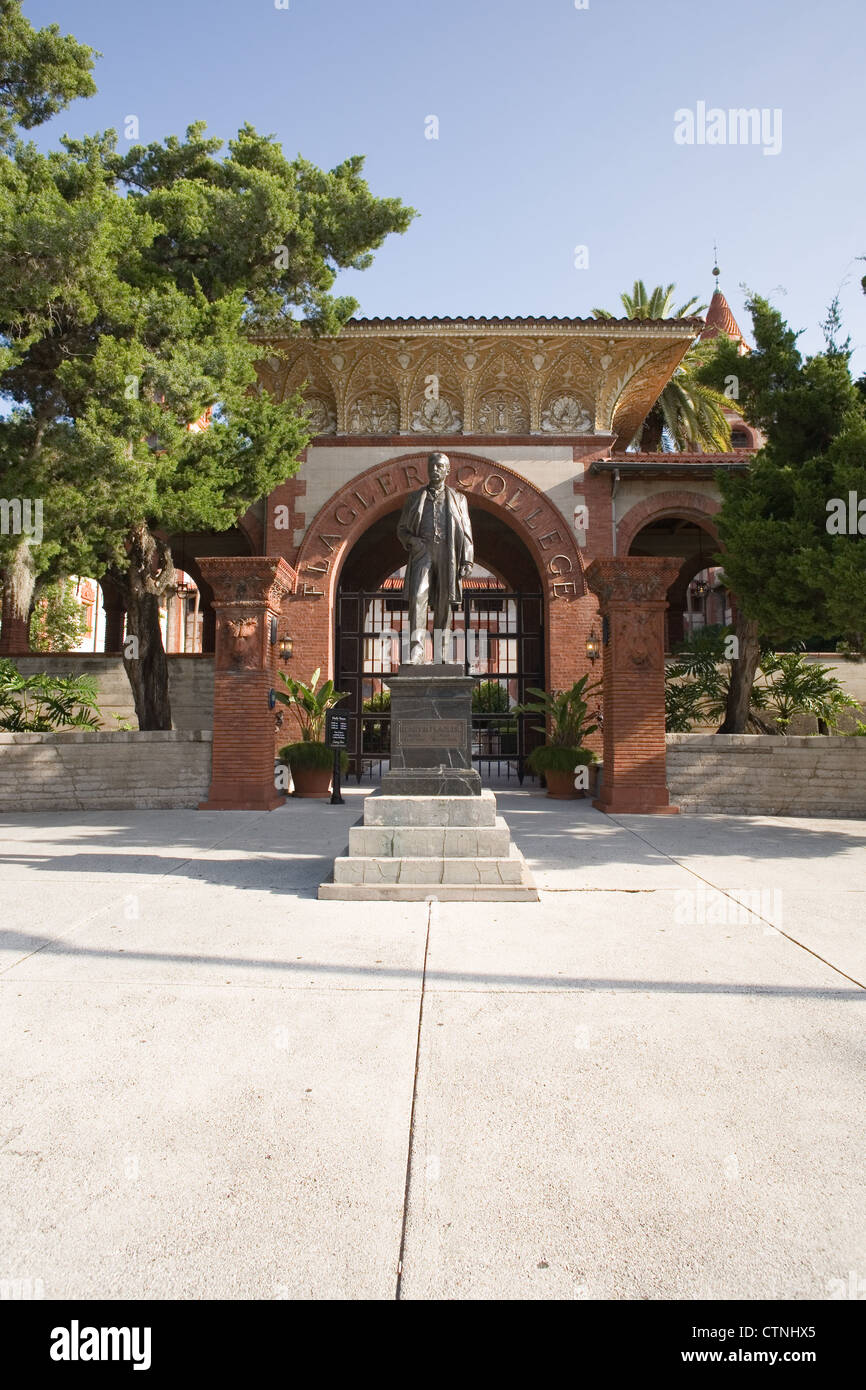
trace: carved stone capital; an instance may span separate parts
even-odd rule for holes
[[[245,557],[209,557],[200,559],[199,563],[203,577],[213,590],[215,607],[246,605],[266,608],[279,613],[284,598],[295,591],[296,573],[282,557]]]
[[[665,603],[668,589],[679,574],[681,560],[664,557],[612,557],[595,559],[588,567],[586,573],[586,584],[597,597],[602,614],[614,606],[625,604],[638,606],[643,605]]]

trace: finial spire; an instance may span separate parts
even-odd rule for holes
[[[715,278],[715,290],[718,290],[719,286],[718,283],[720,272],[718,261],[717,247],[714,240],[714,264],[712,272]]]

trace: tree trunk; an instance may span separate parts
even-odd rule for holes
[[[747,728],[752,690],[760,656],[757,622],[746,617],[737,606],[735,629],[738,645],[738,658],[731,662],[731,677],[727,696],[725,717],[718,730],[719,733],[745,733]]]
[[[140,730],[171,730],[172,721],[168,685],[168,667],[159,620],[159,598],[156,594],[145,593],[137,596],[129,595],[127,605],[127,631],[124,646],[124,665],[132,690]],[[129,641],[131,637],[136,639],[135,645]]]
[[[168,679],[168,667],[159,619],[160,598],[174,581],[175,572],[167,542],[152,534],[147,526],[142,524],[131,532],[127,540],[128,566],[125,572],[114,571],[111,578],[123,594],[126,608],[126,637],[123,648],[124,665],[132,691],[140,730],[170,730],[172,726]]]

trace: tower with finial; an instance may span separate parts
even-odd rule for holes
[[[739,344],[741,352],[749,351],[744,338],[724,295],[719,286],[720,271],[716,244],[714,242],[714,263],[712,273],[715,278],[715,286],[706,316],[705,327],[701,334],[701,339],[711,339],[722,333],[733,339]]]

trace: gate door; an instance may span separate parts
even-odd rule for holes
[[[523,783],[526,755],[543,739],[532,727],[537,717],[514,712],[528,697],[528,687],[543,687],[543,602],[540,594],[487,589],[465,591],[462,606],[453,613],[454,651],[476,683],[473,692],[473,760],[485,782],[513,778]],[[349,714],[349,766],[359,783],[364,777],[377,781],[388,766],[390,743],[390,697],[387,678],[398,670],[403,640],[408,628],[407,606],[398,589],[369,592],[341,592],[338,599],[336,687],[349,693],[339,708]]]

